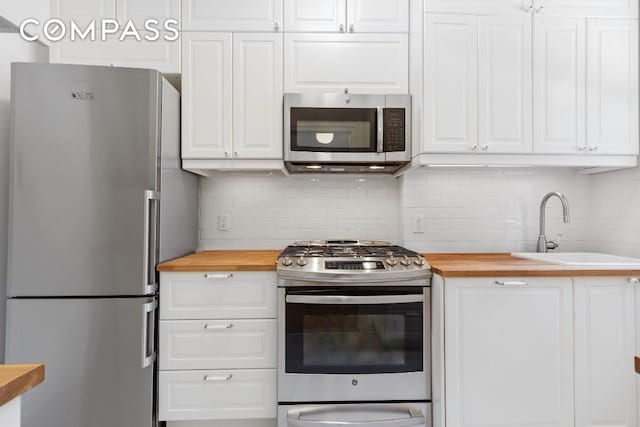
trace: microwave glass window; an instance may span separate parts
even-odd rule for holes
[[[310,304],[286,303],[285,369],[287,373],[320,374],[367,374],[413,372],[423,371],[423,303],[358,304]]]
[[[377,152],[377,109],[329,108],[291,108],[291,150],[296,151],[319,152]]]

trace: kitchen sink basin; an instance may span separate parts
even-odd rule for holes
[[[583,252],[568,252],[564,253],[512,253],[513,257],[557,264],[583,267],[608,268],[640,269],[640,259],[624,257],[606,254]]]

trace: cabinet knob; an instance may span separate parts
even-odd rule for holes
[[[473,145],[469,148],[473,151],[478,151],[478,147],[479,149],[478,145]]]
[[[579,148],[578,146],[578,151],[582,152],[586,152],[588,148],[587,146],[580,146]]]
[[[226,151],[225,150],[224,155],[225,157],[229,157],[230,155],[230,153]]]
[[[628,281],[631,284],[636,285],[640,284],[640,279],[635,277],[631,278],[629,278]]]
[[[239,153],[237,151],[233,153],[234,157],[239,157]]]
[[[534,8],[533,4],[531,4],[528,8],[524,8],[525,13],[527,13],[531,12]]]
[[[485,145],[481,147],[482,151],[487,151],[489,150],[489,146],[487,145]]]
[[[280,27],[279,22],[275,22],[274,29],[277,31],[279,31]]]
[[[541,13],[545,8],[544,4],[543,6],[542,4],[541,6],[535,9],[536,14],[537,13]]]
[[[598,146],[592,146],[594,147],[589,147],[588,151],[589,150],[591,152],[597,152],[599,148]]]
[[[354,31],[354,26],[355,25],[351,24],[349,26],[349,32],[353,33]]]
[[[340,32],[344,32],[345,29],[344,24],[340,24],[339,26],[339,30]]]

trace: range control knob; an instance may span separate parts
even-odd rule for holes
[[[281,260],[281,264],[284,266],[290,266],[293,264],[293,260],[288,256],[286,256]]]
[[[306,266],[308,263],[308,261],[302,256],[300,256],[297,261],[297,264],[302,267]]]
[[[417,256],[415,259],[414,263],[419,266],[424,266],[426,261],[425,262],[425,258],[421,256]]]
[[[393,267],[394,266],[398,263],[397,262],[396,258],[392,255],[390,255],[385,261],[386,264]]]
[[[406,255],[401,259],[400,263],[404,266],[408,266],[412,263],[411,262],[410,258]]]

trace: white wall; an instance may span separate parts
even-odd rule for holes
[[[413,171],[401,178],[362,176],[357,178],[335,175],[317,175],[312,177],[297,175],[287,177],[258,175],[220,174],[201,180],[199,249],[281,248],[296,240],[337,238],[380,239],[396,242],[420,251],[494,251],[535,250],[538,228],[539,204],[543,195],[550,191],[561,191],[567,193],[572,209],[572,224],[562,224],[561,208],[557,200],[550,201],[548,208],[548,236],[555,239],[558,233],[563,233],[562,249],[577,250],[585,248],[588,242],[589,178],[569,169],[424,169]],[[217,230],[217,217],[220,212],[231,215],[231,231],[223,232]],[[413,234],[412,229],[412,215],[425,215],[425,233]]]
[[[6,279],[7,227],[8,186],[9,174],[9,132],[10,98],[10,62],[48,62],[48,49],[40,45],[23,41],[18,34],[0,33],[0,361],[4,361],[4,350]]]
[[[640,168],[599,174],[591,177],[591,224],[592,232],[590,236],[593,250],[626,256],[640,257]]]

